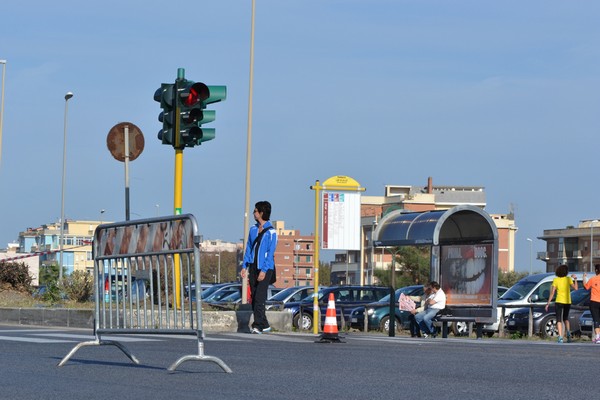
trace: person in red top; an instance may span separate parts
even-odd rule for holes
[[[600,344],[600,264],[595,264],[595,270],[596,276],[594,276],[587,281],[587,273],[583,273],[583,280],[585,289],[590,290],[591,288],[590,306],[589,306],[592,316],[594,324],[595,336],[591,341],[596,344]]]

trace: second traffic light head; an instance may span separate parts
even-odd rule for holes
[[[161,140],[162,144],[166,144],[175,145],[175,120],[174,116],[175,110],[175,85],[171,84],[165,84],[163,83],[159,89],[158,88],[154,95],[154,100],[160,103],[162,110],[158,117],[158,119],[163,125],[162,129],[158,132],[158,139]]]

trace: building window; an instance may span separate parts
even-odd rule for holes
[[[306,256],[306,262],[311,262],[311,258],[313,257],[309,256]]]
[[[311,271],[311,270],[310,268],[306,268],[305,273],[308,277],[309,276]]]

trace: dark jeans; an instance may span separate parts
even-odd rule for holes
[[[261,330],[265,329],[269,327],[269,323],[266,317],[265,304],[270,280],[273,270],[268,270],[263,280],[259,282],[257,279],[259,273],[257,268],[254,266],[249,266],[249,285],[251,290],[252,302],[252,307],[254,319],[252,327]]]
[[[410,323],[410,329],[411,337],[419,337],[421,336],[421,332],[418,324],[416,320],[415,321],[415,316],[414,314],[410,314],[408,318]]]

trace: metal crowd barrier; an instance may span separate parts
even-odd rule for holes
[[[200,239],[195,218],[189,214],[98,225],[95,231],[93,248],[95,285],[94,289],[95,311],[94,332],[95,340],[78,343],[57,365],[62,366],[83,346],[109,345],[116,346],[137,365],[139,360],[119,341],[102,339],[102,335],[170,334],[193,335],[197,336],[198,354],[184,356],[175,361],[167,370],[173,371],[185,361],[208,361],[216,363],[227,373],[233,372],[221,359],[204,354],[204,335],[202,324],[200,257]]]

